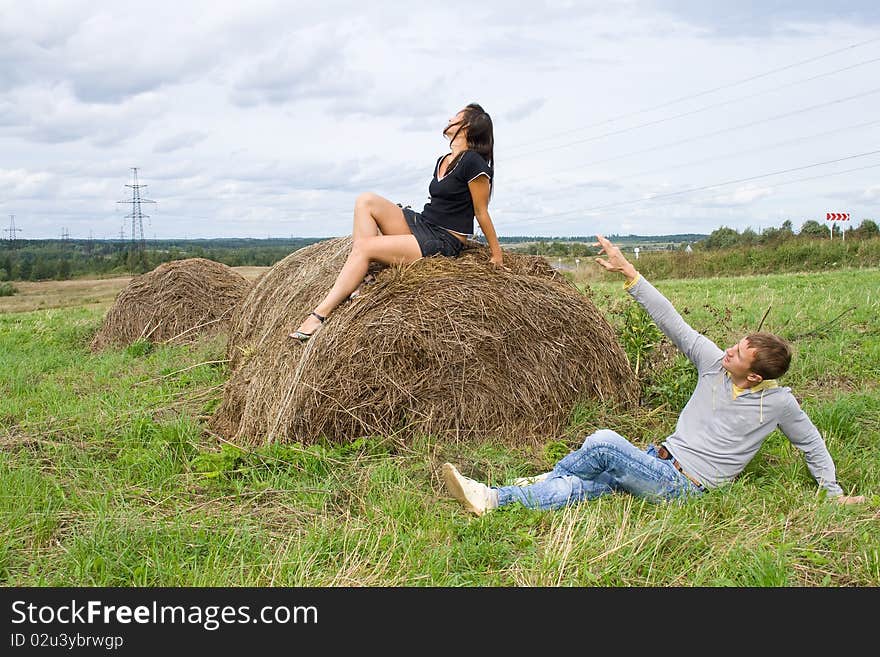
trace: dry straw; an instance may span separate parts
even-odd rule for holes
[[[249,281],[226,265],[202,258],[192,258],[164,263],[155,269],[132,280],[126,288],[119,293],[92,341],[91,348],[95,351],[109,347],[125,346],[142,338],[154,342],[167,342],[184,343],[228,329],[235,307],[245,296],[252,286]]]
[[[486,247],[468,248],[460,258],[428,257],[407,266],[377,269],[376,282],[366,286],[358,298],[341,304],[305,346],[287,336],[328,291],[351,249],[351,238],[335,238],[296,251],[262,276],[234,316],[227,353],[233,371],[210,427],[228,439],[243,445],[293,441],[308,443],[322,438],[344,443],[364,435],[404,435],[415,432],[466,438],[495,438],[511,443],[559,435],[576,403],[591,398],[629,404],[635,400],[637,383],[612,329],[588,298],[555,272],[543,258],[505,253],[503,271],[489,264]]]

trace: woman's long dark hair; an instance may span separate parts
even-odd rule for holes
[[[490,116],[479,104],[470,103],[462,110],[463,118],[450,142],[454,140],[462,129],[467,129],[467,143],[468,149],[478,152],[494,170],[494,143],[493,124]],[[451,171],[461,157],[463,153],[459,154],[447,167],[447,171]]]

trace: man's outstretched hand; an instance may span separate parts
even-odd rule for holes
[[[603,252],[608,258],[596,257],[595,261],[607,270],[614,272],[620,272],[626,276],[627,282],[631,282],[637,278],[638,273],[634,266],[624,257],[620,249],[602,235],[597,235],[598,242],[592,245],[600,247],[600,256]]]

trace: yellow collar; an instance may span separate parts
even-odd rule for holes
[[[733,398],[734,400],[742,394],[749,392],[757,392],[778,387],[778,382],[774,379],[762,380],[759,384],[748,388],[741,388],[731,381],[733,393]],[[731,374],[725,370],[725,373],[729,379]]]

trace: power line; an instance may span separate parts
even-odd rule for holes
[[[774,187],[779,187],[806,181],[817,180],[865,170],[872,169],[880,167],[880,163],[869,165],[834,172],[801,178],[800,178],[774,183]],[[728,185],[732,183],[724,183]]]
[[[706,163],[774,149],[784,146],[800,143],[850,130],[858,129],[880,124],[880,119],[831,130],[765,145],[755,148],[721,154],[697,160],[641,171],[625,176],[616,176],[615,181],[626,180],[656,173],[667,172],[673,170]],[[553,187],[556,192],[578,187],[582,183],[574,183],[567,185]]]
[[[748,177],[660,194],[653,195],[645,198],[607,204],[584,209],[571,210],[543,215],[535,221],[539,222],[546,219],[574,213],[586,213],[666,198],[711,189],[728,185],[746,182],[821,166],[878,154],[880,149],[868,152],[852,155],[836,159],[757,175]],[[779,186],[807,180],[821,178],[880,166],[880,164],[876,164],[840,172],[835,172],[798,180],[780,182],[775,184]]]
[[[629,113],[621,115],[595,123],[571,129],[528,142],[523,142],[516,147],[518,148],[575,132],[599,126],[660,109],[686,101],[740,85],[809,63],[816,61],[875,42],[880,41],[880,37],[876,37],[842,48],[838,49],[813,57],[752,76],[724,85],[716,87],[697,93],[684,96],[656,105]]]
[[[660,119],[574,141],[529,151],[518,155],[508,156],[508,161],[549,151],[568,147],[613,136],[656,125],[677,119],[689,116],[734,103],[748,100],[791,87],[835,74],[861,66],[880,61],[880,58],[875,58],[854,65],[808,78],[796,81],[764,91],[721,102]]]
[[[598,164],[604,163],[676,146],[734,131],[770,122],[864,97],[880,92],[880,88],[876,88],[866,92],[830,101],[746,123],[728,127],[712,132],[630,152],[620,155],[593,161],[565,169],[555,169],[548,173],[534,175],[508,181],[509,184],[542,177],[549,175],[568,172],[581,169]]]
[[[848,126],[779,142],[755,148],[710,157],[675,165],[669,165],[651,170],[638,172],[632,175],[615,178],[619,180],[624,180],[640,176],[696,165],[728,158],[770,150],[784,146],[800,143],[850,130],[858,129],[880,124],[880,119]]]

